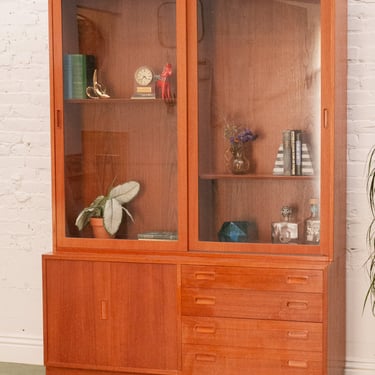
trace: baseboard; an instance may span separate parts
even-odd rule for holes
[[[354,358],[347,358],[346,361],[346,366],[345,375],[374,375],[375,373],[375,361],[373,360],[367,360],[363,361],[363,360],[360,361]]]
[[[0,336],[0,362],[23,363],[27,364],[42,365],[43,363],[43,342],[42,338],[34,337],[26,337]]]

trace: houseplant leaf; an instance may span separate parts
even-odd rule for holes
[[[110,199],[114,198],[122,204],[126,203],[132,200],[138,193],[140,188],[140,184],[138,182],[134,181],[130,181],[123,184],[117,186],[112,189],[108,195]]]
[[[86,208],[83,210],[82,210],[76,219],[75,224],[78,228],[80,230],[81,230],[88,224],[90,219],[93,215],[93,213],[94,209]]]
[[[122,217],[122,206],[120,202],[115,198],[111,198],[113,199],[108,199],[105,204],[103,217],[104,221],[104,226],[108,233],[112,235],[114,235],[118,230],[121,223]]]
[[[89,222],[91,217],[101,217],[103,213],[104,204],[106,200],[105,196],[101,195],[96,198],[90,205],[82,210],[78,216],[75,222],[75,225],[79,228],[77,229],[82,230]]]

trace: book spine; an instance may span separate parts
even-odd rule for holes
[[[295,139],[296,143],[295,149],[296,151],[296,175],[302,175],[302,131],[298,130],[295,135],[296,141]]]
[[[178,238],[177,232],[149,232],[145,233],[139,233],[138,235],[138,239],[141,240],[177,240]]]
[[[73,94],[72,93],[72,75],[71,56],[69,55],[64,55],[63,63],[64,73],[63,71],[64,83],[64,99],[71,99]]]
[[[290,135],[291,133],[291,175],[296,175],[296,140],[295,138],[296,132],[295,130],[291,130]]]
[[[69,54],[64,56],[64,99],[86,99],[87,78],[87,74],[86,55],[78,54]]]
[[[291,156],[292,158],[291,151],[291,131],[289,130],[284,130],[283,133],[283,161],[284,175],[291,175]]]

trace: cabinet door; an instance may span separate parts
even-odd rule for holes
[[[163,248],[186,249],[186,135],[185,95],[184,52],[183,42],[185,33],[184,22],[177,22],[186,18],[182,1],[138,0],[51,0],[51,19],[52,35],[51,44],[53,68],[52,78],[53,90],[52,129],[54,133],[55,181],[55,196],[57,235],[57,246],[70,246],[96,248],[123,248],[124,244],[119,241],[90,240],[94,235],[90,225],[85,225],[82,230],[75,223],[79,213],[99,196],[106,196],[112,187],[131,181],[140,183],[140,193],[130,201],[119,202],[128,210],[123,210],[119,228],[115,235],[115,240],[127,240],[127,248],[151,248],[151,243],[137,239],[164,239]],[[109,216],[113,222],[116,215]]]
[[[58,260],[46,260],[44,264],[45,302],[46,364],[52,366],[61,365],[87,368],[108,369],[143,368],[159,370],[176,370],[178,365],[177,310],[176,287],[176,266],[137,264]]]
[[[189,47],[189,116],[191,120],[191,154],[195,155],[189,167],[193,192],[190,207],[192,213],[190,222],[191,246],[197,250],[302,254],[327,254],[332,228],[328,217],[333,214],[332,203],[333,163],[333,146],[341,135],[334,133],[334,122],[335,98],[330,84],[334,79],[333,49],[329,38],[336,14],[330,4],[318,0],[291,2],[246,0],[195,0],[188,3]],[[303,221],[311,215],[310,203],[312,198],[317,206],[313,210],[314,216],[320,209],[321,217],[316,216],[314,241],[307,237]],[[203,33],[199,28],[203,22]]]

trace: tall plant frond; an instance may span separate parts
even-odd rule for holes
[[[369,199],[370,207],[373,216],[375,217],[375,148],[374,146],[369,155],[368,161],[367,166],[368,164],[367,173],[367,194]]]
[[[367,164],[367,180],[366,189],[371,211],[372,217],[371,221],[368,228],[366,238],[368,246],[370,250],[370,255],[367,261],[369,276],[370,280],[370,284],[365,297],[363,308],[365,307],[367,303],[370,303],[373,315],[375,316],[375,145],[370,152],[368,157]]]

